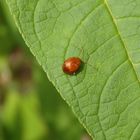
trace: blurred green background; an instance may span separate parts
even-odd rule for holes
[[[25,44],[18,32],[5,2],[5,0],[0,0],[0,140],[90,140],[90,138],[84,129],[80,124],[74,115],[71,110],[61,98],[53,86],[48,80],[46,75],[36,61]]]

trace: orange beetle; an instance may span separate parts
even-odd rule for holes
[[[68,58],[68,59],[64,61],[64,63],[62,67],[64,73],[71,75],[76,74],[80,68],[80,67],[82,63],[81,59],[77,57],[72,57]]]

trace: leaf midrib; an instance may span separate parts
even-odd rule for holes
[[[132,61],[130,55],[129,57],[129,53],[125,44],[124,40],[122,38],[121,33],[120,33],[116,22],[112,12],[110,8],[107,0],[104,0],[104,3],[107,10],[112,19],[112,21],[118,34],[123,46],[124,46],[125,50],[128,60],[130,63],[132,67],[136,77],[137,81],[140,83],[138,76],[135,69]]]
[[[112,19],[112,21],[116,30],[121,41],[123,46],[124,46],[125,50],[128,60],[130,63],[132,67],[135,74],[136,78],[138,81],[139,83],[140,81],[139,80],[136,72],[132,62],[128,52],[127,49],[127,48],[122,38],[118,28],[117,25],[117,24],[113,15],[113,12],[112,14],[110,7],[109,9],[109,5],[107,1],[108,0],[103,0],[106,8],[108,12]],[[107,140],[106,135],[102,126],[102,124],[100,120],[100,118],[98,114],[99,112],[100,105],[99,103],[98,109],[98,113],[97,114],[99,121],[99,123],[101,127],[103,134],[103,135],[105,139],[106,140],[106,138]],[[102,93],[100,97],[99,98],[99,102],[101,99]]]

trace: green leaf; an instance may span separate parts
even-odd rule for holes
[[[11,92],[10,92],[5,104],[4,109],[4,111],[2,119],[6,127],[9,127],[11,130],[14,124],[15,124],[15,120],[19,107],[20,99],[18,94],[14,91],[13,91]]]
[[[140,92],[140,63],[139,48],[140,40],[140,1],[136,0],[6,0],[9,6],[19,29],[27,44],[47,74],[49,78],[53,83],[62,96],[71,107],[80,121],[86,128],[91,135],[97,140],[140,140]],[[62,69],[62,65],[65,59],[66,59],[72,56],[77,56],[81,58],[84,63],[84,67],[82,71],[76,75],[73,76],[69,76],[63,73]]]
[[[27,97],[22,99],[21,105],[21,109],[23,124],[23,140],[39,140],[43,138],[47,133],[48,129],[47,131],[46,127],[44,123],[44,121],[40,116],[40,112],[38,111],[39,105],[38,107],[38,102],[37,98],[35,94],[35,92],[34,92],[31,94],[27,95]]]

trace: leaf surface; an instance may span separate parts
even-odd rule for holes
[[[53,83],[62,96],[71,107],[80,121],[86,128],[93,138],[94,136],[96,140],[140,140],[140,85],[139,81],[140,81],[140,34],[140,0],[6,0],[14,17],[18,27],[25,41],[47,74],[49,78]],[[81,72],[74,76],[70,76],[63,73],[62,69],[62,65],[65,59],[66,59],[72,56],[76,56],[81,58],[84,63],[84,66]]]

